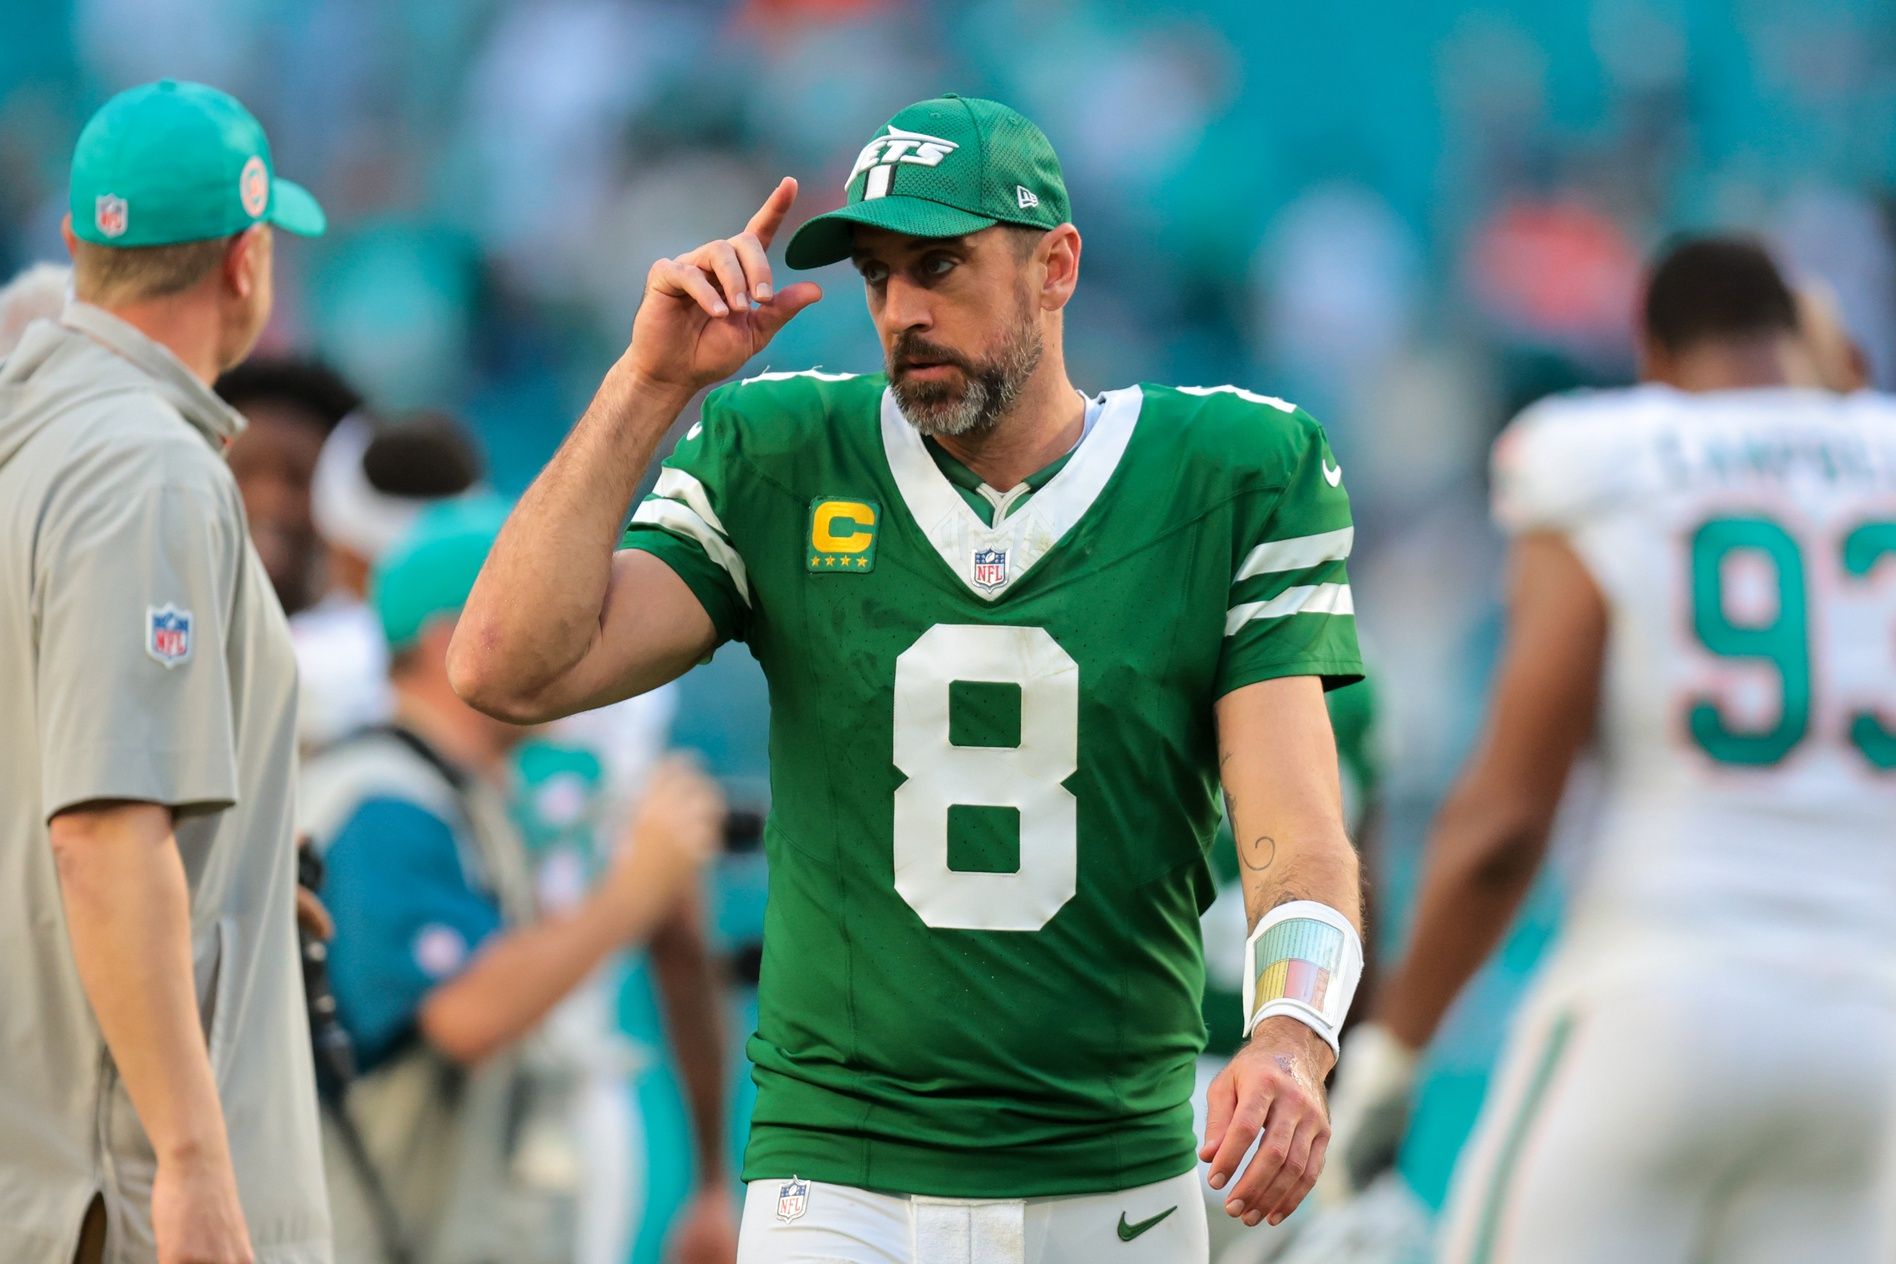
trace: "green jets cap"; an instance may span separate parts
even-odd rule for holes
[[[509,514],[510,503],[490,493],[478,493],[442,501],[424,510],[405,536],[377,562],[371,575],[369,599],[391,650],[399,651],[414,644],[434,619],[457,614],[467,601],[484,562]]]
[[[859,224],[921,237],[955,237],[1004,223],[1051,229],[1070,220],[1070,205],[1057,155],[1041,130],[1021,114],[995,101],[950,95],[913,104],[898,112],[862,150],[846,183],[847,205],[806,222],[788,241],[784,260],[793,269],[811,269],[850,257],[852,227]]]
[[[157,246],[229,236],[263,221],[304,236],[321,235],[327,223],[321,207],[307,190],[275,175],[270,148],[261,125],[234,97],[203,84],[165,80],[123,91],[104,104],[84,127],[74,151],[69,206],[74,233],[82,240],[113,247]]]

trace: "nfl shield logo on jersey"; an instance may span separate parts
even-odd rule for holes
[[[148,654],[168,670],[189,660],[192,650],[192,614],[167,603],[163,608],[147,608],[145,647]]]
[[[1007,551],[997,549],[977,549],[973,555],[972,579],[975,585],[991,592],[1007,583]]]
[[[807,1210],[809,1190],[808,1183],[802,1182],[794,1176],[781,1186],[776,1211],[776,1218],[781,1222],[787,1223],[802,1217]]]

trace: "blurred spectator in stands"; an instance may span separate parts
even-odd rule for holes
[[[1522,404],[1549,390],[1565,388],[1580,380],[1613,380],[1630,368],[1631,346],[1626,319],[1638,292],[1641,261],[1639,251],[1623,226],[1597,208],[1578,189],[1564,185],[1545,192],[1520,191],[1508,197],[1474,230],[1465,261],[1466,281],[1497,342],[1516,359],[1531,358],[1516,374]],[[1564,363],[1552,370],[1534,368],[1532,358],[1553,357]],[[1537,375],[1550,370],[1560,376],[1544,379]]]
[[[1423,309],[1423,256],[1408,227],[1375,192],[1352,182],[1335,182],[1311,188],[1284,207],[1271,223],[1251,264],[1251,299],[1272,373],[1270,392],[1285,395],[1324,420],[1332,432],[1349,430],[1347,418],[1367,415],[1361,396],[1368,384],[1378,379],[1408,344]]]
[[[226,456],[244,501],[252,539],[286,615],[294,616],[315,603],[324,587],[321,547],[311,508],[311,487],[322,446],[339,422],[362,406],[359,395],[329,367],[315,360],[261,355],[222,376],[216,384],[217,393],[249,422],[230,444]]]
[[[621,948],[657,937],[719,839],[724,808],[713,784],[685,763],[664,763],[653,773],[629,830],[590,894],[558,914],[541,914],[524,842],[505,806],[513,751],[531,731],[490,720],[460,702],[446,681],[446,650],[456,616],[506,514],[503,501],[478,496],[431,508],[374,568],[371,604],[388,646],[395,707],[391,724],[344,739],[310,762],[303,781],[303,824],[326,861],[322,896],[336,921],[329,968],[342,1022],[355,1043],[361,1073],[345,1093],[332,1093],[325,1114],[328,1169],[339,1260],[388,1260],[402,1246],[434,1264],[504,1259],[516,1264],[573,1260],[574,1200],[583,1173],[566,1106],[582,1070],[536,1034],[547,1014]]]

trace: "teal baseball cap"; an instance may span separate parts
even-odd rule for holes
[[[327,225],[323,210],[307,189],[276,176],[269,143],[259,122],[232,96],[202,84],[168,79],[123,91],[106,102],[83,128],[73,154],[69,203],[74,234],[86,242],[113,247],[157,246],[224,237],[265,222],[303,236],[320,236]]]
[[[812,269],[850,257],[852,228],[859,224],[920,237],[957,237],[1003,223],[1050,229],[1071,220],[1070,206],[1061,168],[1052,145],[1038,127],[1013,109],[992,100],[948,95],[910,105],[894,115],[861,151],[846,183],[847,205],[804,223],[787,242],[784,261],[792,269]]]
[[[369,601],[392,652],[411,647],[435,618],[456,614],[464,606],[512,505],[502,497],[481,493],[440,502],[425,509],[407,533],[376,564],[371,575]]]

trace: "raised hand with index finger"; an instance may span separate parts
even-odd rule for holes
[[[822,297],[818,285],[802,281],[777,292],[766,252],[798,195],[796,180],[785,177],[737,236],[714,240],[675,258],[659,260],[652,266],[626,358],[629,367],[647,383],[696,390],[728,377],[759,351],[794,315]]]

